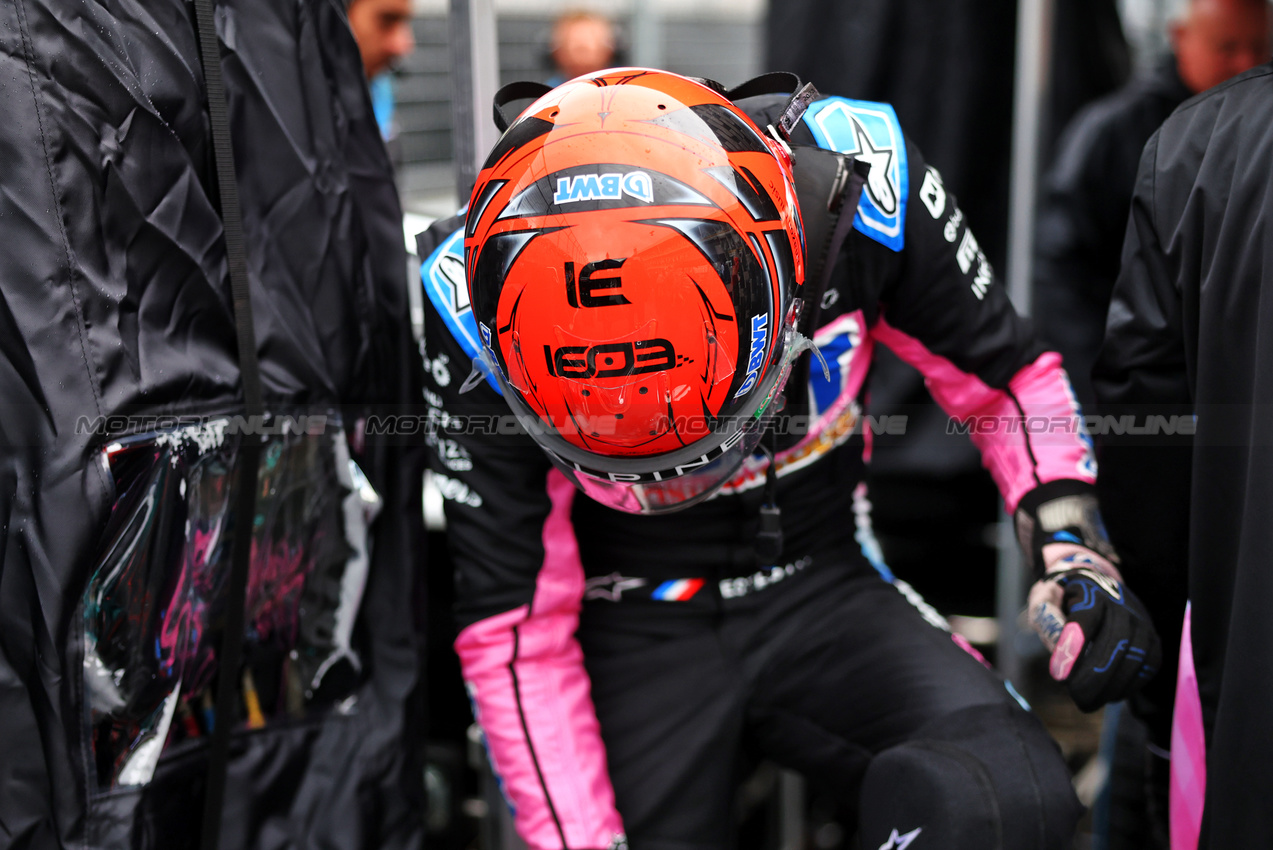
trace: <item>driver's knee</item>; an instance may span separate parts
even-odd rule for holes
[[[923,850],[928,847],[956,850],[1057,850],[1071,846],[1075,825],[1082,812],[1058,747],[1034,716],[1014,705],[992,705],[967,708],[927,724],[917,736],[872,758],[861,787],[859,831],[862,850]]]

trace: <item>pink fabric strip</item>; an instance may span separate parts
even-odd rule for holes
[[[853,347],[839,356],[838,371],[842,378],[841,388],[834,401],[811,421],[807,432],[793,447],[777,452],[774,465],[779,478],[811,465],[845,442],[860,428],[869,444],[871,429],[862,426],[858,421],[856,398],[869,370],[874,341],[862,332],[864,318],[861,310],[838,317],[815,332],[814,341],[826,342],[841,334],[848,334],[854,341]],[[740,471],[719,491],[723,495],[741,493],[764,485],[769,461],[761,456],[753,455],[745,459]],[[810,371],[818,375],[822,366],[815,355],[810,353]]]
[[[1063,478],[1095,482],[1095,464],[1083,423],[1058,354],[1048,351],[1018,371],[1012,378],[1006,391],[992,388],[975,376],[959,370],[952,362],[928,350],[921,342],[881,320],[872,329],[872,335],[925,375],[927,385],[934,398],[951,417],[967,426],[972,440],[979,450],[1011,513],[1023,495],[1042,483]]]
[[[585,581],[570,516],[575,488],[555,469],[546,480],[552,508],[543,530],[545,561],[539,573],[532,605],[503,613],[471,625],[458,636],[456,648],[493,765],[514,811],[517,831],[533,850],[560,850],[564,831],[567,848],[606,848],[623,829],[617,812],[581,649],[574,639]]]
[[[865,320],[862,310],[840,316],[814,332],[814,342],[827,341],[841,334],[848,334],[854,341],[853,346],[843,354],[839,366],[843,373],[843,387],[833,403],[812,422],[808,433],[794,446],[777,454],[776,462],[780,469],[787,467],[799,468],[821,457],[838,439],[829,439],[826,432],[849,410],[868,374],[874,345],[870,337],[862,332]],[[817,357],[811,352],[809,366],[811,373],[818,374],[822,367]],[[819,443],[826,447],[822,452],[814,449]]]
[[[1206,757],[1205,736],[1197,678],[1193,660],[1191,634],[1191,605],[1187,605],[1184,616],[1172,730],[1169,799],[1171,849],[1176,850],[1197,850],[1204,806],[1206,780]]]
[[[815,428],[824,427],[838,416],[844,406],[856,397],[869,371],[874,344],[871,336],[866,331],[864,314],[862,310],[838,316],[814,332],[813,341],[818,346],[826,345],[841,335],[847,335],[853,346],[840,355],[839,369],[843,374],[843,387],[835,404],[829,410],[821,412]],[[816,375],[821,371],[821,364],[814,355],[810,354],[810,373]]]

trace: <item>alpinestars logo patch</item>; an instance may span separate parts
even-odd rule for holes
[[[905,138],[892,107],[886,104],[829,97],[812,104],[803,118],[819,147],[851,155],[870,166],[867,180],[854,221],[855,228],[894,251],[901,251],[904,246],[904,226],[909,189],[908,165]]]
[[[917,828],[909,832],[900,835],[897,830],[893,829],[889,839],[879,847],[879,850],[905,850],[915,839],[922,832],[922,828]]]
[[[592,577],[585,581],[584,600],[601,599],[614,602],[621,601],[622,595],[625,591],[642,587],[646,585],[646,578],[625,577],[616,572],[606,576]]]
[[[894,150],[890,147],[877,147],[862,123],[856,116],[851,116],[854,137],[858,148],[855,156],[871,166],[866,188],[871,199],[886,216],[896,215],[898,208],[898,196],[890,177],[893,166]]]

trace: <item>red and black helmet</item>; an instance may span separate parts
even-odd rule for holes
[[[802,231],[788,153],[719,92],[700,82],[659,70],[619,69],[579,78],[545,93],[508,127],[477,178],[466,221],[465,258],[472,305],[488,360],[508,402],[538,442],[584,492],[616,508],[635,513],[662,512],[705,499],[730,478],[760,440],[798,348],[794,328],[805,267]]]

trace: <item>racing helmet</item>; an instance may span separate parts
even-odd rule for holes
[[[466,273],[486,369],[535,441],[578,488],[601,503],[628,513],[662,513],[705,500],[729,480],[756,448],[776,409],[793,360],[806,343],[795,330],[806,255],[788,151],[710,84],[663,71],[626,68],[579,77],[545,93],[510,123],[477,177],[468,208],[465,238]]]

